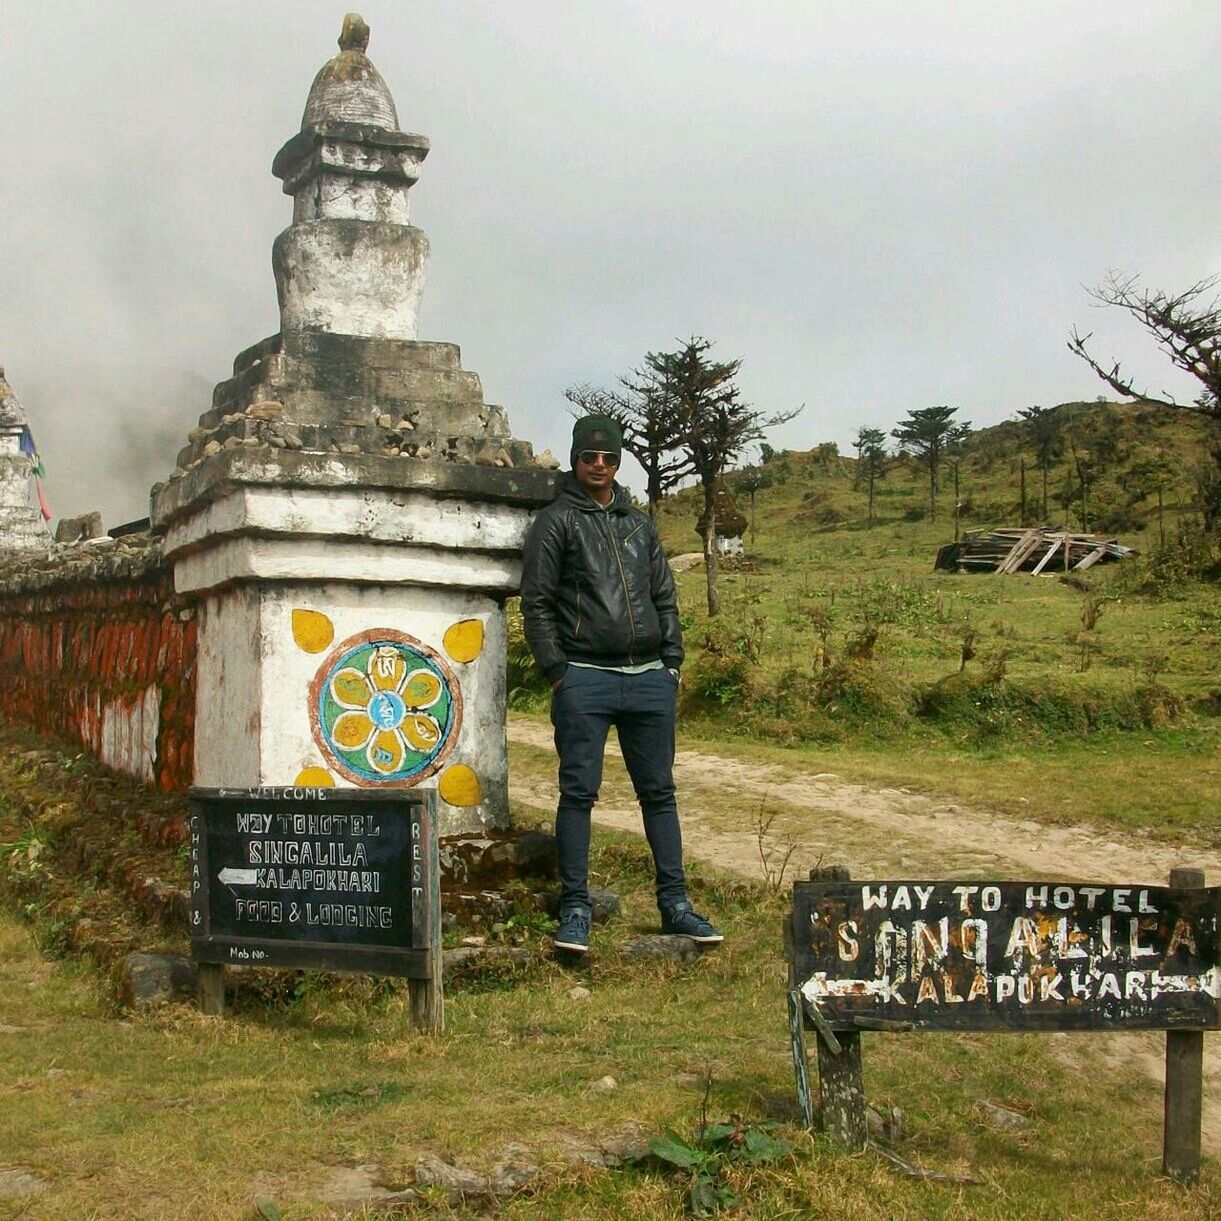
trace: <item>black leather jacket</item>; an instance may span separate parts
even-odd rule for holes
[[[631,505],[625,491],[616,483],[612,503],[604,509],[588,496],[571,473],[567,473],[556,500],[539,513],[525,541],[521,599],[526,638],[543,673],[553,684],[565,671],[570,660],[609,666],[641,664],[659,659],[669,668],[681,667],[683,653],[674,581],[651,518]]]

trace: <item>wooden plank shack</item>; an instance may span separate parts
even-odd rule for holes
[[[1168,1031],[1165,1173],[1186,1183],[1198,1172],[1200,1113],[1199,1047],[1203,1031],[1221,1025],[1221,969],[1218,940],[1221,888],[1205,889],[1200,871],[1175,870],[1167,887],[1056,882],[822,880],[796,883],[786,940],[790,964],[790,1012],[800,1008],[807,1027],[817,1032],[824,1125],[839,1142],[856,1147],[864,1140],[860,1039],[862,1031],[1082,1031],[1160,1029]]]
[[[201,1003],[209,1013],[223,1010],[223,965],[306,968],[400,976],[410,980],[415,1023],[432,1030],[441,1027],[439,881],[433,797],[427,791],[374,791],[292,787],[247,789],[190,789],[189,804],[192,877],[190,926],[192,957],[200,966]]]
[[[968,532],[962,540],[944,545],[938,550],[935,569],[954,572],[985,572],[1008,575],[1024,572],[1036,575],[1050,568],[1055,571],[1087,570],[1097,563],[1114,561],[1136,553],[1116,540],[1046,526],[1030,528],[1001,528]],[[1050,561],[1058,555],[1061,561],[1053,566]]]

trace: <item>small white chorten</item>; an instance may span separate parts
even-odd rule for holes
[[[34,459],[22,449],[22,438],[28,428],[28,421],[23,408],[6,380],[4,370],[0,366],[0,552],[47,551],[50,545],[50,536],[40,511],[30,503],[31,484],[34,471]]]

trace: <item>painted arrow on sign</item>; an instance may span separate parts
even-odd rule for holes
[[[227,867],[220,870],[218,876],[219,881],[223,884],[256,885],[259,872],[255,869],[251,869]]]

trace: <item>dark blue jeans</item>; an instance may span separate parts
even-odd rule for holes
[[[664,668],[631,675],[570,665],[552,698],[551,715],[559,761],[559,800],[555,825],[562,904],[588,904],[588,862],[590,842],[590,812],[600,789],[605,744],[610,726],[615,725],[622,753],[642,810],[645,833],[653,855],[658,907],[667,907],[686,897],[681,838],[673,781],[677,680]]]

